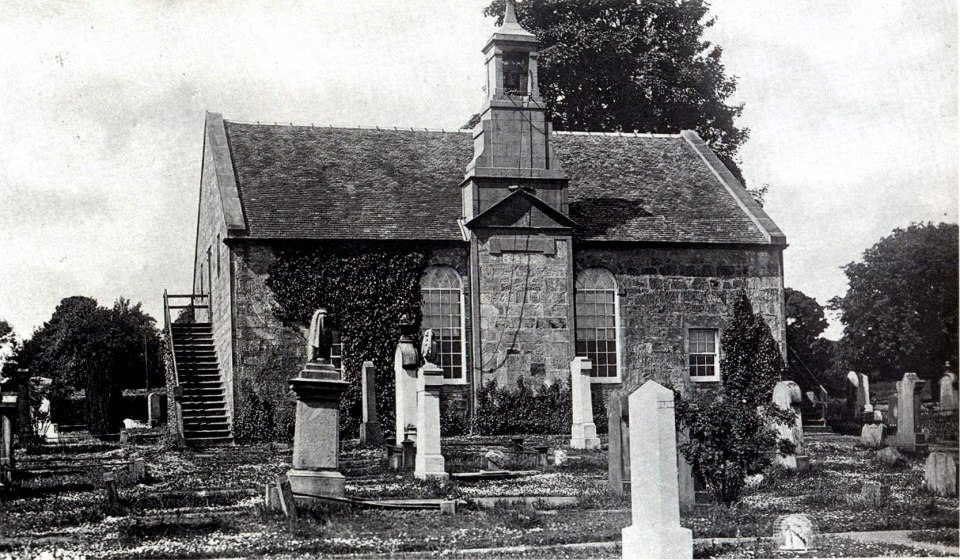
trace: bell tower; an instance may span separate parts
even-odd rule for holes
[[[574,223],[568,218],[567,177],[550,151],[551,130],[537,82],[538,39],[518,23],[513,0],[507,0],[503,24],[484,46],[487,96],[473,131],[474,157],[466,168],[462,191],[464,230],[471,248],[470,285],[474,330],[474,380],[485,383],[496,378],[501,386],[514,385],[519,377],[536,385],[541,382],[568,378],[574,350],[573,331],[572,234]]]

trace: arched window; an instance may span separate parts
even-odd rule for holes
[[[421,326],[422,330],[433,329],[439,345],[439,365],[444,371],[444,379],[464,380],[464,354],[462,285],[460,277],[453,268],[445,266],[427,268],[421,280],[422,312],[423,317]]]
[[[589,357],[593,366],[591,376],[600,380],[619,381],[619,351],[618,338],[619,322],[619,305],[615,278],[612,273],[603,268],[590,268],[581,272],[577,277],[575,290],[576,340],[576,355]]]

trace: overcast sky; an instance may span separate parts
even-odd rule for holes
[[[204,111],[221,112],[227,120],[457,129],[478,109],[484,97],[482,48],[494,25],[480,13],[487,0],[292,1],[66,2],[0,2],[0,234],[0,313],[23,337],[47,320],[62,297],[86,294],[109,306],[119,295],[141,302],[162,324],[162,291],[189,291],[196,223]],[[880,0],[800,1],[714,0],[711,12],[718,20],[707,36],[722,47],[727,73],[740,77],[736,101],[746,104],[740,123],[752,132],[741,153],[748,186],[770,185],[766,209],[787,235],[786,283],[824,302],[847,289],[841,268],[895,228],[919,221],[957,221],[957,3],[943,0]]]

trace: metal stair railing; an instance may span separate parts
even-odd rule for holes
[[[821,405],[822,418],[825,421],[827,417],[827,401],[828,393],[823,385],[817,377],[806,365],[800,358],[796,351],[787,344],[788,355],[792,355],[792,361],[802,367],[802,369],[796,368],[791,368],[801,375],[810,384],[812,388],[819,388]]]

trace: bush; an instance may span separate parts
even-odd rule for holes
[[[920,416],[919,429],[926,433],[929,439],[933,441],[958,441],[958,430],[960,425],[957,413],[949,414],[940,414],[929,411],[923,411]]]
[[[441,433],[444,437],[461,436],[466,435],[469,431],[469,411],[466,403],[462,399],[454,398],[453,394],[442,395],[440,403],[440,423]]]
[[[475,427],[477,432],[484,435],[541,434],[557,434],[570,432],[572,418],[572,399],[569,388],[565,384],[557,382],[548,385],[544,384],[535,391],[528,388],[521,377],[515,390],[503,388],[494,380],[478,388],[477,393],[477,408],[475,416]]]
[[[771,451],[792,452],[792,443],[779,439],[772,425],[778,423],[793,426],[795,419],[791,411],[782,411],[771,402],[773,389],[781,377],[783,362],[777,345],[763,319],[754,313],[746,293],[741,291],[734,305],[734,318],[721,337],[722,356],[721,363],[722,387],[715,391],[704,391],[692,399],[685,399],[678,393],[676,397],[676,416],[678,429],[687,431],[688,440],[678,447],[690,464],[696,477],[706,485],[716,501],[729,505],[739,500],[747,477],[761,473],[772,462]]]

